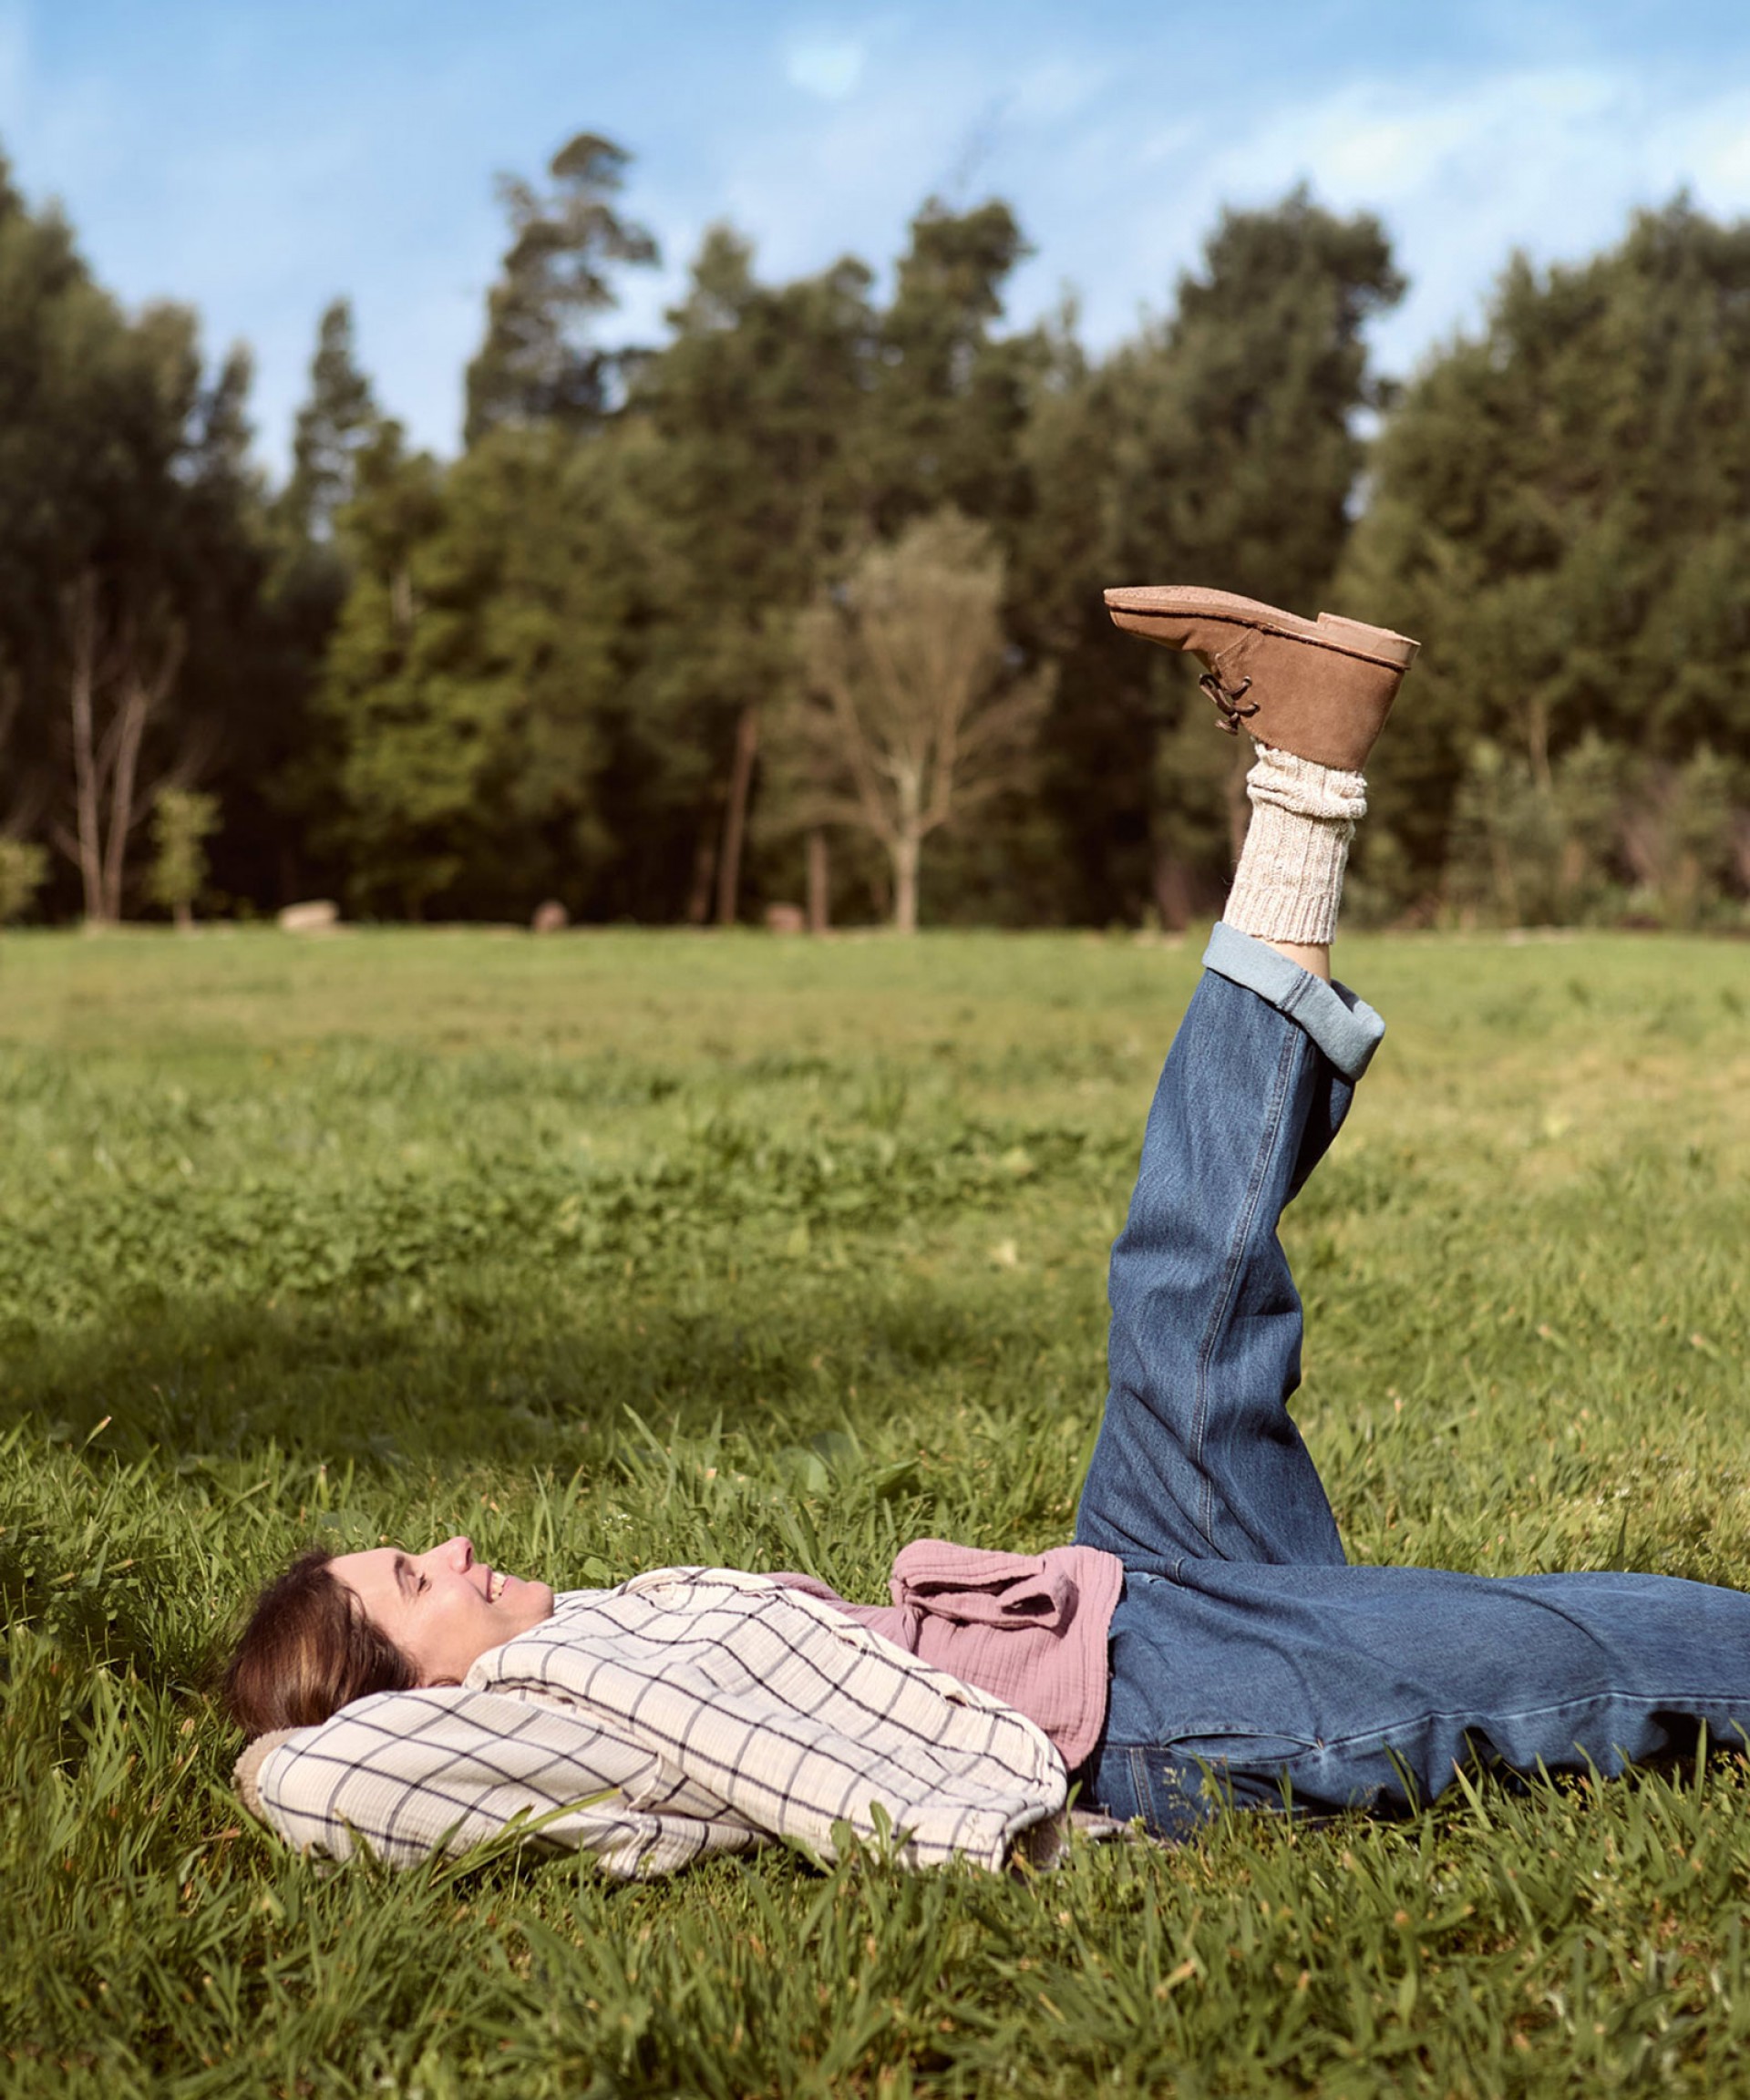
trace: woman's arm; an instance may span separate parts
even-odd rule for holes
[[[248,1807],[295,1849],[328,1858],[346,1860],[362,1842],[390,1865],[414,1866],[438,1853],[459,1854],[520,1827],[522,1837],[545,1848],[591,1852],[606,1873],[641,1879],[677,1870],[709,1851],[747,1849],[761,1834],[723,1805],[664,1776],[658,1760],[561,1705],[500,1693],[446,1687],[377,1695],[357,1702],[318,1727],[295,1731],[246,1752],[238,1770],[237,1789]]]

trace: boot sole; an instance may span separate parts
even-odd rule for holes
[[[1133,586],[1107,588],[1103,594],[1110,613],[1128,615],[1128,620],[1201,618],[1310,643],[1341,654],[1406,671],[1419,651],[1419,643],[1393,632],[1322,612],[1315,622],[1231,592],[1180,586]],[[1131,628],[1147,638],[1146,628]]]

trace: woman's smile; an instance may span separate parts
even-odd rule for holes
[[[551,1616],[554,1596],[549,1585],[497,1570],[476,1560],[471,1540],[460,1534],[417,1557],[391,1546],[337,1557],[330,1565],[336,1579],[352,1593],[364,1615],[413,1661],[425,1685],[459,1682],[479,1656]]]

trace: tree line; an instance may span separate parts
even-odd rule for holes
[[[1406,288],[1380,223],[1292,193],[1270,209],[1224,211],[1164,313],[1099,357],[1081,345],[1073,304],[1026,330],[1004,325],[1004,290],[1027,245],[1008,205],[921,206],[884,289],[860,259],[772,284],[733,228],[707,232],[657,345],[606,349],[601,323],[658,248],[627,207],[628,155],[582,133],[534,181],[501,180],[509,239],[466,382],[465,444],[452,461],[415,449],[361,367],[346,300],[323,314],[287,474],[274,486],[252,457],[247,351],[207,364],[187,306],[126,311],[94,278],[58,211],[28,204],[0,161],[0,918],[262,912],[320,893],[366,917],[521,919],[548,898],[582,921],[727,923],[791,908],[813,922],[1181,923],[1219,903],[1242,815],[1244,746],[1218,736],[1182,662],[1114,633],[1099,597],[1108,582],[1203,581],[1313,612],[1326,605],[1419,635],[1426,652],[1376,767],[1351,895],[1372,920],[1742,921],[1750,853],[1750,226],[1716,224],[1681,197],[1590,261],[1542,270],[1510,260],[1478,327],[1437,347],[1402,386],[1373,369],[1365,330]]]

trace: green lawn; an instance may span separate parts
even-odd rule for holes
[[[341,1546],[469,1532],[488,1560],[577,1583],[681,1560],[813,1569],[855,1596],[880,1597],[894,1546],[924,1531],[1016,1549],[1063,1540],[1102,1390],[1103,1277],[1158,1064],[1194,978],[1198,949],[1052,935],[798,941],[628,933],[363,932],[304,942],[263,932],[0,939],[0,1572],[8,1619],[0,1694],[0,2090],[48,2095],[1065,2093],[1579,2094],[1750,2091],[1750,1767],[1735,1760],[1616,1786],[1475,1790],[1405,1826],[1231,1818],[1194,1848],[1090,1848],[1042,1881],[895,1873],[854,1860],[824,1876],[780,1851],[640,1889],[508,1858],[395,1879],[367,1866],[320,1879],[245,1825],[224,1784],[236,1746],[202,1690],[224,1625],[249,1588],[313,1532]],[[1394,1024],[1349,1127],[1287,1230],[1312,1322],[1300,1414],[1355,1557],[1495,1570],[1631,1565],[1726,1582],[1750,1580],[1750,947],[1591,935],[1547,941],[1356,938],[1343,967]]]

